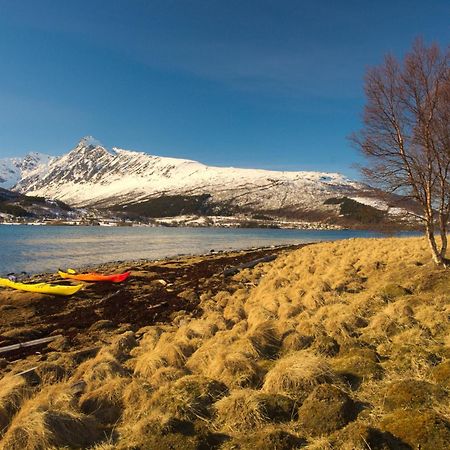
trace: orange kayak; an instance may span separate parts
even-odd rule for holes
[[[96,273],[84,273],[80,274],[76,273],[69,273],[61,271],[58,271],[58,273],[62,278],[66,279],[70,279],[89,282],[108,282],[119,283],[124,281],[130,276],[130,272],[121,273],[121,274],[104,275]]]

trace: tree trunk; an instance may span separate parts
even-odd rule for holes
[[[441,246],[441,253],[440,251],[441,257],[445,260],[446,260],[446,256],[448,244],[447,233],[447,220],[444,214],[440,214],[440,234],[442,243]]]
[[[442,251],[439,251],[436,241],[434,233],[433,224],[426,223],[426,235],[431,251],[433,260],[438,266],[442,266],[447,267],[446,260],[444,256],[442,255]],[[447,242],[447,238],[445,236],[445,243]]]

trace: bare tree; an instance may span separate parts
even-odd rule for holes
[[[400,61],[390,55],[386,56],[382,65],[367,70],[365,81],[366,104],[364,111],[364,128],[350,138],[366,157],[368,164],[362,171],[370,180],[384,189],[411,197],[420,205],[422,213],[420,217],[424,224],[433,259],[440,266],[450,267],[450,261],[446,259],[448,226],[450,210],[450,52],[448,47],[444,52],[435,44],[427,48],[421,39],[417,39],[411,51]],[[436,233],[441,237],[436,240]]]

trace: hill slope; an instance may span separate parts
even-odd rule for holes
[[[255,221],[256,226],[278,226],[278,222],[285,226],[295,222],[309,226],[335,225],[348,227],[399,226],[417,226],[406,213],[415,207],[401,197],[387,194],[358,182],[353,181],[338,173],[310,172],[293,172],[208,166],[196,161],[156,156],[145,153],[115,148],[108,150],[91,136],[82,139],[74,149],[59,158],[32,154],[23,159],[12,159],[0,160],[0,182],[23,194],[60,200],[75,207],[88,207],[103,211],[108,215],[111,210],[119,217],[139,220],[148,218],[190,216],[195,221],[197,216],[226,216],[234,218],[236,223],[243,219],[249,226]]]
[[[43,197],[32,196],[28,196],[8,190],[0,188],[0,222],[5,218],[14,220],[19,219],[65,219],[77,216],[73,208],[61,201],[47,199]]]

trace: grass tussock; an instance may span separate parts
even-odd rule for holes
[[[29,450],[59,447],[87,447],[94,444],[101,439],[101,428],[93,417],[83,414],[76,406],[75,400],[70,392],[69,386],[65,384],[57,384],[45,388],[34,397],[26,401],[20,411],[15,417],[2,439],[2,448],[13,450]]]
[[[244,353],[236,352],[229,352],[231,353],[217,354],[208,366],[206,371],[206,375],[222,382],[229,388],[248,387],[259,387],[262,383],[263,376],[265,372],[254,360]]]
[[[115,357],[108,352],[101,352],[94,358],[88,360],[81,364],[72,376],[73,381],[83,380],[88,384],[91,389],[94,389],[101,386],[108,380],[118,377],[123,377],[127,376],[127,373],[123,366],[119,363]]]
[[[220,424],[223,430],[232,432],[253,430],[261,427],[270,422],[279,422],[288,421],[294,418],[296,414],[296,403],[292,400],[285,396],[268,394],[257,390],[245,389],[236,389],[228,396],[216,402],[215,407],[217,414],[217,423]]]
[[[0,435],[3,434],[9,425],[14,415],[20,408],[22,404],[31,394],[31,390],[27,385],[23,377],[12,375],[8,375],[3,377],[0,384]]]
[[[181,420],[187,420],[206,419],[211,417],[212,409],[213,404],[228,392],[226,386],[218,381],[195,375],[190,375],[179,379],[169,386],[163,386],[152,394],[149,404],[152,416],[158,417],[158,415],[169,415]]]
[[[299,351],[279,360],[271,370],[266,375],[263,387],[263,391],[275,394],[282,394],[295,399],[300,402],[304,400],[313,389],[319,384],[335,382],[337,378],[330,366],[323,357],[318,356],[308,351]]]

